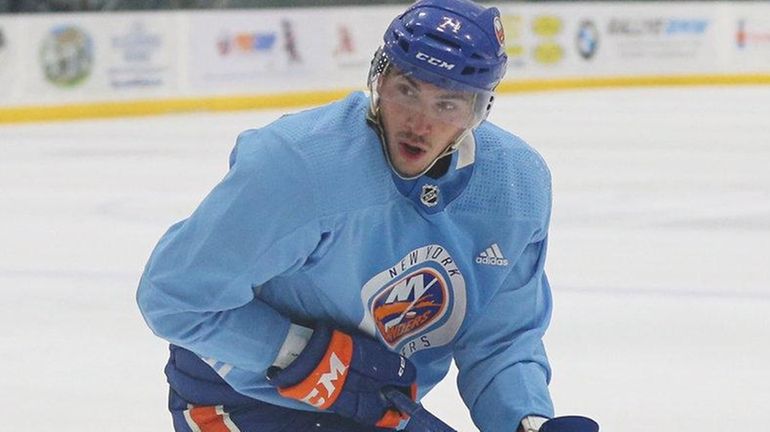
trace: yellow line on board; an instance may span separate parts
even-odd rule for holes
[[[7,123],[38,122],[116,117],[143,116],[196,111],[229,111],[259,109],[272,109],[320,105],[343,97],[354,89],[317,91],[241,96],[228,96],[127,101],[46,106],[31,106],[0,108],[0,124]],[[498,88],[498,93],[512,93],[554,91],[577,89],[657,86],[757,85],[770,85],[770,74],[753,74],[751,75],[710,75],[598,77],[583,78],[522,80],[502,82]]]
[[[550,79],[511,81],[504,82],[499,85],[497,90],[501,93],[533,92],[542,91],[551,91],[592,88],[642,87],[659,86],[698,86],[721,85],[765,85],[770,84],[770,74],[749,74],[745,75],[687,75],[675,76],[671,75],[647,76],[584,77],[582,78]]]
[[[132,101],[91,103],[45,106],[31,106],[7,108],[0,108],[0,123],[10,123],[76,120],[92,118],[102,118],[157,115],[162,114],[201,111],[230,111],[256,109],[281,108],[318,105],[342,98],[353,90],[333,90],[296,93],[272,94],[244,96],[231,96],[178,99],[140,100]]]

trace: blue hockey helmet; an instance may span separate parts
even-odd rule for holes
[[[494,91],[506,72],[507,60],[504,43],[504,33],[498,8],[486,8],[468,0],[419,0],[394,19],[384,34],[384,43],[375,54],[369,74],[368,86],[372,94],[373,111],[376,115],[378,96],[378,80],[393,66],[401,73],[440,87],[474,94],[475,104],[473,117],[464,126],[474,128],[488,116],[494,97]]]
[[[504,44],[504,34],[499,10],[493,7],[487,8],[467,0],[422,0],[416,2],[402,14],[393,20],[384,35],[383,51],[400,70],[437,86],[471,90],[493,91],[505,74],[507,61]]]

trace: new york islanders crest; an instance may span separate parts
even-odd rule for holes
[[[377,335],[390,347],[408,357],[420,350],[448,344],[455,336],[465,315],[466,299],[464,278],[446,249],[438,245],[428,245],[412,251],[394,265],[371,278],[362,288],[362,300],[365,310],[365,315],[359,327],[368,334]]]

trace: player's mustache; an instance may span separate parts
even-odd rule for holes
[[[410,142],[417,144],[425,144],[426,142],[424,137],[420,135],[415,134],[411,132],[401,132],[397,133],[397,138],[409,141]]]

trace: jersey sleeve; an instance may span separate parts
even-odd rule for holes
[[[309,187],[308,174],[295,150],[269,132],[251,131],[241,135],[232,154],[230,171],[202,202],[189,218],[172,226],[159,241],[146,266],[139,285],[137,299],[141,311],[150,328],[160,337],[205,357],[210,357],[261,377],[276,355],[290,325],[289,320],[254,295],[261,284],[279,275],[288,274],[301,267],[321,239],[315,201]]]
[[[542,338],[549,323],[552,307],[550,289],[544,270],[547,240],[545,237],[527,245],[501,288],[494,296],[483,311],[483,315],[476,318],[459,338],[455,348],[455,360],[458,367],[458,387],[465,404],[469,407],[473,421],[481,430],[491,432],[510,432],[515,430],[521,419],[528,415],[553,416],[553,408],[548,389],[550,378],[550,368],[542,342]]]

